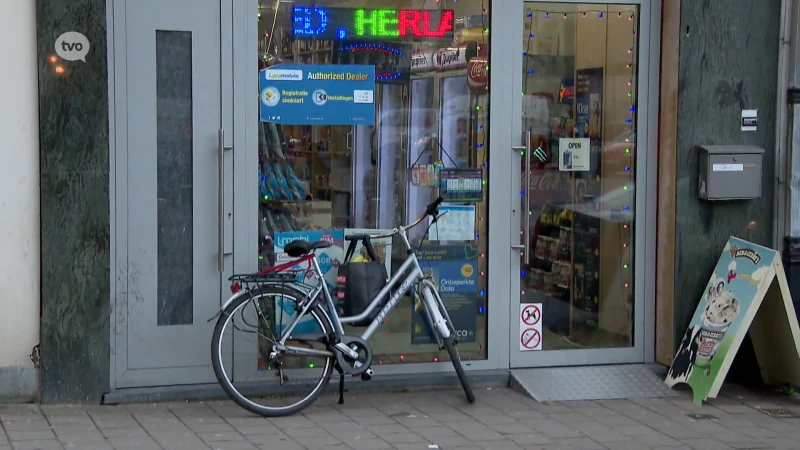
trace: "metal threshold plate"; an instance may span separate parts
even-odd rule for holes
[[[523,369],[511,369],[511,379],[512,385],[538,401],[565,401],[668,397],[677,396],[648,366],[639,364],[620,365]]]

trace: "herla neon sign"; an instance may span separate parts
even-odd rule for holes
[[[454,34],[454,10],[434,10],[338,8],[295,6],[292,11],[292,31],[295,38],[314,38],[328,40],[443,40],[452,41]]]

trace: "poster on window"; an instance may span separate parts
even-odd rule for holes
[[[600,218],[579,212],[574,212],[573,217],[573,237],[575,241],[573,259],[573,313],[571,318],[573,327],[580,327],[592,329],[597,329],[599,322],[600,280]],[[583,180],[578,180],[576,191],[580,189]]]
[[[588,138],[590,142],[590,171],[575,174],[577,178],[587,179],[587,196],[597,198],[600,194],[600,182],[599,177],[601,173],[600,162],[601,162],[600,153],[602,142],[603,125],[602,121],[603,113],[603,96],[604,74],[603,68],[586,68],[577,70],[575,85],[576,121],[576,138]]]
[[[477,272],[478,249],[470,245],[431,245],[425,246],[417,254],[422,271],[428,276],[429,275],[436,286],[454,326],[460,342],[476,342],[477,334],[477,307],[479,294]],[[411,341],[412,345],[436,343],[426,316],[421,297],[415,292],[413,298]]]

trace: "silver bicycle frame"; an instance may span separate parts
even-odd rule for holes
[[[320,281],[320,285],[310,291],[299,313],[294,316],[282,335],[278,343],[286,350],[300,354],[313,354],[321,356],[331,356],[330,352],[299,347],[285,346],[286,341],[302,317],[314,306],[316,300],[322,294],[330,312],[334,333],[338,336],[344,335],[344,324],[355,323],[366,319],[381,302],[389,295],[388,301],[360,337],[366,341],[372,336],[384,320],[404,295],[418,282],[424,280],[424,274],[408,240],[405,228],[399,228],[396,234],[401,237],[409,254],[406,260],[360,315],[347,317],[340,317],[323,277],[321,269],[315,256],[311,261],[313,271]],[[395,292],[390,295],[390,290],[402,280]]]

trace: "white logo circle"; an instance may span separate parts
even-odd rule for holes
[[[71,31],[62,34],[55,40],[55,51],[60,57],[68,61],[76,61],[78,60],[86,62],[86,56],[90,49],[90,44],[86,36],[78,32]]]
[[[313,91],[313,101],[315,104],[320,106],[326,104],[328,99],[328,95],[325,90],[320,89]]]
[[[279,103],[280,99],[280,93],[277,88],[271,87],[266,87],[262,92],[262,102],[266,105],[271,107],[275,106]]]

